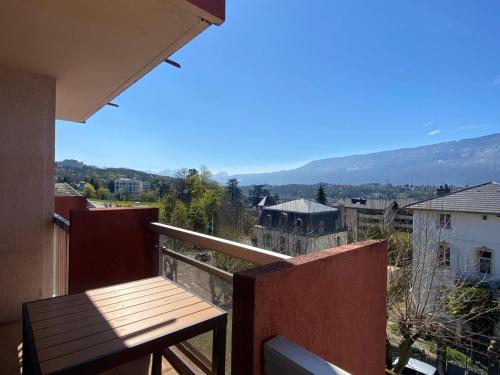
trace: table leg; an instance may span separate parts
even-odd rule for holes
[[[226,321],[224,324],[213,330],[213,342],[212,365],[212,375],[225,375],[225,365],[226,343]]]
[[[151,370],[152,375],[161,375],[162,357],[162,353],[160,352],[155,352],[157,353],[153,353],[152,366],[152,372]]]

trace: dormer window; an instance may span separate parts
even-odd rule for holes
[[[440,214],[439,217],[439,228],[443,229],[443,228],[447,229],[451,229],[451,215],[449,214]]]

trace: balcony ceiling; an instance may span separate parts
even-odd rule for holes
[[[209,23],[222,24],[224,16],[224,0],[42,0],[0,0],[0,66],[56,77],[56,118],[63,120],[83,122],[140,78],[208,27]]]

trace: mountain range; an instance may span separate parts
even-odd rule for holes
[[[500,133],[490,135],[411,148],[405,148],[380,152],[316,160],[294,169],[265,173],[242,174],[230,175],[221,172],[213,177],[222,184],[229,178],[236,178],[240,181],[240,185],[263,184],[271,185],[329,183],[346,184],[378,183],[407,184],[421,185],[426,184],[433,185],[446,183],[456,185],[478,184],[487,181],[500,181]]]

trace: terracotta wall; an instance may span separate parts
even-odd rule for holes
[[[0,274],[0,299],[2,303],[0,310],[0,322],[21,319],[21,303],[35,299],[49,297],[52,291],[53,257],[54,168],[55,120],[56,79],[26,72],[9,70],[0,67],[0,175],[2,179],[0,186],[0,263],[2,267]]]
[[[147,228],[149,222],[158,221],[158,208],[149,208],[136,207],[132,208],[119,208],[71,210],[70,217],[70,224],[69,278],[68,287],[69,293],[75,293],[90,289],[153,276],[157,272],[156,261],[156,253],[154,249],[155,237]]]
[[[55,196],[55,212],[65,218],[69,220],[70,216],[70,209],[82,209],[86,208],[87,201],[85,197],[81,196]]]
[[[262,374],[262,348],[264,342],[278,335],[284,336],[319,356],[353,374],[383,374],[385,365],[386,287],[387,250],[385,242],[370,241],[352,244],[303,256],[234,274],[233,296],[234,300],[232,357],[232,374]]]

